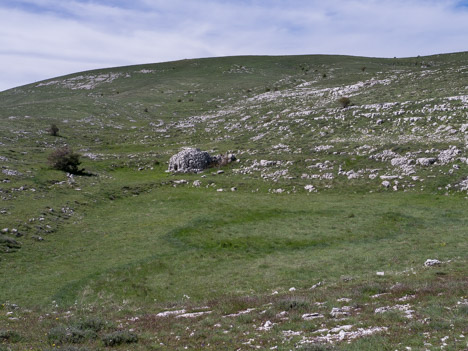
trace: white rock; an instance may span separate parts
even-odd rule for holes
[[[391,165],[394,166],[400,166],[407,165],[409,161],[408,158],[404,157],[396,157],[398,158],[393,158],[391,161]]]
[[[307,313],[309,314],[304,314],[302,315],[302,319],[306,320],[306,321],[315,319],[319,318],[323,318],[324,316],[318,313]]]
[[[261,164],[259,165],[265,167],[267,166],[271,166],[276,164],[276,161],[260,160],[259,164]]]
[[[423,166],[427,166],[431,165],[435,163],[437,159],[435,158],[419,158],[416,160],[416,164]]]
[[[427,259],[424,264],[424,266],[428,267],[433,266],[438,266],[442,264],[442,262],[436,259]]]

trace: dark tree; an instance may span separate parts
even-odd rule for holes
[[[351,100],[347,97],[340,97],[342,98],[338,99],[339,104],[343,107],[341,108],[346,108],[351,104]]]
[[[78,167],[81,163],[79,154],[73,152],[70,148],[66,146],[55,150],[49,155],[48,160],[51,167],[55,169],[74,174],[82,173],[84,169],[78,169]]]
[[[53,136],[58,136],[59,128],[55,125],[57,124],[52,124],[48,130],[49,134]]]

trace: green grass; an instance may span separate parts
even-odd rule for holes
[[[49,235],[46,241],[22,248],[22,256],[2,263],[9,274],[3,276],[5,300],[21,303],[50,303],[51,298],[59,302],[73,303],[77,299],[84,302],[102,294],[125,299],[169,301],[182,298],[185,293],[197,300],[223,293],[246,293],[253,290],[263,293],[278,286],[298,285],[305,288],[317,280],[338,278],[344,274],[360,276],[373,275],[376,270],[388,270],[393,272],[422,263],[428,258],[450,259],[467,249],[465,240],[466,221],[455,214],[464,211],[464,204],[450,198],[428,204],[428,195],[319,195],[312,197],[303,195],[283,196],[234,193],[219,194],[186,189],[156,189],[147,194],[111,201],[80,214],[82,219],[62,226],[60,231]],[[225,286],[225,275],[231,276],[229,287]],[[335,260],[345,252],[349,252],[345,259]]]

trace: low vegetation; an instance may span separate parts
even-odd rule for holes
[[[351,104],[351,100],[347,97],[342,97],[338,99],[338,101],[342,108],[346,108]]]
[[[55,150],[49,155],[48,160],[51,167],[58,170],[74,174],[82,173],[83,169],[78,168],[81,163],[79,154],[74,152],[68,147],[63,147]]]

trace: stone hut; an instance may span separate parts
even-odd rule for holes
[[[177,154],[171,157],[169,161],[169,166],[168,170],[172,172],[187,173],[195,173],[200,172],[207,168],[212,164],[213,160],[209,153],[196,148],[188,148],[183,150]]]

